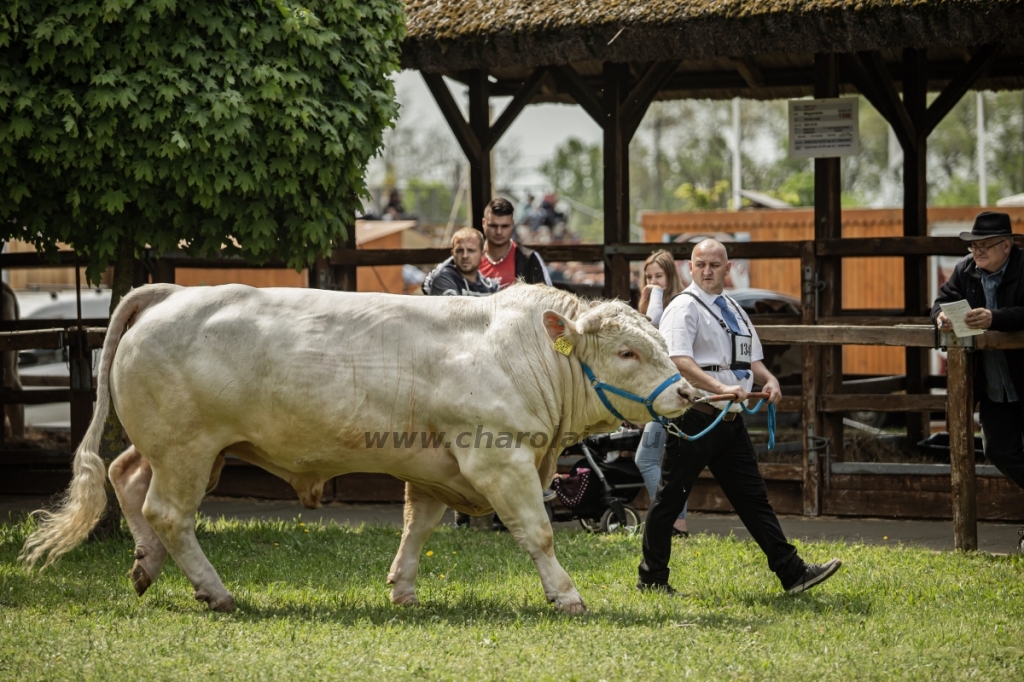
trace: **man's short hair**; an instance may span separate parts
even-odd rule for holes
[[[484,236],[481,231],[471,227],[465,227],[460,229],[453,234],[451,243],[453,250],[459,242],[469,239],[476,239],[480,248],[484,249]]]
[[[495,197],[489,202],[485,208],[485,212],[495,216],[512,216],[514,212],[514,208],[511,202],[502,197]]]

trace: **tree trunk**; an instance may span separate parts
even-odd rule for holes
[[[135,244],[130,235],[122,235],[119,239],[113,275],[111,302],[109,311],[111,316],[122,298],[132,289],[136,263]],[[124,435],[122,426],[111,402],[109,406],[103,435],[98,454],[103,460],[108,469],[112,461],[124,451],[123,441]],[[120,531],[121,514],[119,504],[112,488],[108,481],[107,488],[107,502],[106,511],[98,526],[94,529],[93,534],[98,540]],[[114,329],[108,328],[108,334],[115,333]]]

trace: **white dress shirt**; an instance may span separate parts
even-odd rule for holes
[[[727,368],[732,360],[732,337],[720,326],[721,310],[715,303],[717,296],[707,293],[694,282],[684,290],[698,296],[711,312],[706,309],[690,296],[684,293],[676,296],[664,310],[658,327],[667,344],[670,357],[682,356],[692,358],[698,366],[718,365]],[[730,308],[736,316],[741,332],[752,336],[751,362],[764,360],[763,350],[757,334],[743,310],[729,302]],[[705,372],[725,385],[739,385],[749,392],[753,386],[753,373],[749,370],[746,379],[739,379],[731,369]],[[712,404],[717,408],[740,412],[740,405],[733,403],[721,402]],[[697,397],[704,397],[712,394],[697,388]]]

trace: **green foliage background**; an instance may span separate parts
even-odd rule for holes
[[[364,166],[382,144],[382,133],[398,112],[388,74],[398,68],[397,54],[405,30],[402,0],[308,0],[296,7],[287,0],[240,2],[189,0],[114,0],[73,2],[66,0],[7,0],[0,8],[0,224],[0,236],[19,238],[51,252],[61,240],[91,257],[89,277],[94,280],[113,257],[120,237],[160,250],[176,249],[182,240],[191,254],[211,254],[224,245],[257,263],[275,256],[298,268],[340,240],[364,193]]]

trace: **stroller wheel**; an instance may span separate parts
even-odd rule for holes
[[[619,522],[614,513],[610,508],[605,511],[601,518],[600,525],[601,532],[608,533],[613,533],[618,532],[631,534],[636,532],[640,525],[640,518],[638,513],[634,508],[624,503],[622,507],[625,513],[626,521],[624,525]]]
[[[600,519],[582,518],[582,517],[578,519],[582,528],[588,532],[595,533],[603,532]]]

